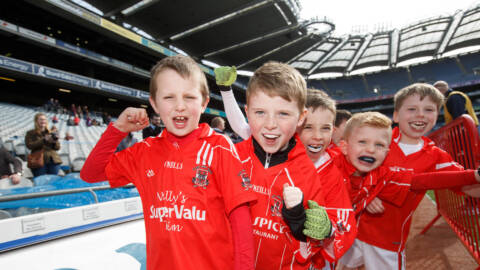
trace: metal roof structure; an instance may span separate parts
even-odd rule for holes
[[[235,65],[240,69],[252,71],[269,59],[289,63],[307,76],[320,73],[339,72],[347,75],[356,70],[368,67],[379,66],[395,67],[400,62],[426,56],[437,58],[448,52],[460,48],[480,44],[480,4],[464,11],[459,10],[451,16],[426,19],[400,29],[363,35],[331,36],[335,26],[333,22],[325,18],[317,18],[307,21],[299,19],[300,3],[296,0],[235,0],[227,1],[205,0],[201,1],[179,0],[160,1],[156,0],[83,0],[103,12],[103,17],[114,20],[117,24],[133,26],[146,32],[157,42],[165,46],[171,45],[184,51],[198,61],[205,60],[222,65]]]

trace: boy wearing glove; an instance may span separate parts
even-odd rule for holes
[[[324,206],[325,190],[314,166],[307,155],[299,137],[295,132],[302,125],[306,112],[305,108],[306,92],[305,81],[296,70],[284,64],[269,62],[259,68],[251,79],[247,91],[247,104],[246,111],[250,123],[240,129],[235,128],[246,123],[229,87],[232,81],[225,79],[235,77],[231,75],[227,76],[221,72],[231,73],[236,71],[232,68],[224,67],[216,69],[217,81],[222,91],[228,120],[235,132],[247,140],[236,145],[242,161],[252,177],[253,191],[259,195],[258,203],[251,208],[254,224],[254,233],[257,256],[256,269],[309,269],[313,267],[311,257],[316,253],[320,267],[324,264],[326,258],[331,261],[335,260],[336,252],[325,248],[336,239],[331,237],[338,222],[337,211],[332,211],[324,215],[325,230],[322,235],[311,233],[324,241],[308,238],[301,232],[297,235],[297,231],[291,230],[282,217],[282,205],[288,207],[300,204],[307,209],[307,202],[298,197],[284,202],[284,191],[289,193],[290,187],[300,188],[307,200],[312,200]],[[232,110],[234,115],[240,115],[238,122],[232,123]],[[304,242],[297,241],[296,237],[303,237]],[[330,124],[333,125],[333,116]]]

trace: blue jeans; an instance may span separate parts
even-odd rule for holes
[[[60,164],[48,163],[43,166],[43,167],[35,169],[31,169],[34,176],[35,177],[42,175],[49,174],[57,175],[59,171],[60,167]]]

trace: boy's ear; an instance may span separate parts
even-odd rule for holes
[[[155,113],[159,114],[158,113],[158,112],[155,102],[150,95],[149,100],[149,102],[153,109],[154,109]]]
[[[398,113],[399,112],[395,111],[393,113],[393,120],[396,124],[397,123],[399,122],[398,117]]]
[[[205,99],[203,106],[202,104],[202,113],[204,113],[210,100],[210,98],[208,97],[206,97],[206,101]]]
[[[247,119],[248,119],[248,106],[246,105],[245,104],[244,108]]]
[[[308,112],[308,111],[305,107],[302,113],[301,111],[300,117],[299,115],[299,120],[297,126],[297,127],[301,127],[303,124],[306,118],[306,116]]]
[[[339,147],[341,151],[344,155],[347,155],[347,149],[348,143],[343,139],[339,141]]]

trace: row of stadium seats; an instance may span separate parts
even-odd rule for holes
[[[56,125],[61,144],[61,148],[58,152],[63,161],[62,165],[68,166],[70,170],[76,172],[80,171],[86,158],[106,128],[105,126],[89,126],[82,120],[78,126],[67,126],[68,115],[61,114],[57,114],[59,122],[54,125],[51,120],[55,114],[51,112],[45,112],[49,120],[49,126]],[[0,103],[0,125],[2,128],[0,131],[0,140],[6,149],[15,155],[24,159],[29,152],[25,145],[24,137],[27,131],[34,128],[34,116],[38,111],[33,108],[4,103]],[[132,134],[139,141],[143,138],[140,131]],[[69,141],[64,139],[67,132],[75,138]],[[29,171],[26,167],[25,161],[23,161],[25,171]]]
[[[354,76],[317,80],[313,79],[309,81],[309,87],[325,90],[329,95],[338,100],[352,100],[364,98],[374,98],[380,95],[392,95],[400,89],[412,83],[419,82],[433,83],[439,80],[447,81],[451,85],[461,85],[473,80],[480,80],[480,52],[462,55],[455,58],[444,58],[417,65],[412,65],[407,68],[400,68],[384,70],[374,73],[368,73],[364,75],[352,75]],[[375,87],[378,91],[374,92]]]

